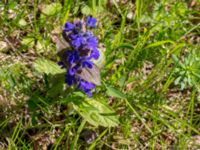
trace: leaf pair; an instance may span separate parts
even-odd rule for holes
[[[117,117],[115,112],[105,103],[104,103],[103,99],[98,100],[92,99],[90,98],[89,100],[83,101],[77,105],[75,104],[73,104],[74,109],[79,112],[80,115],[87,121],[91,124],[97,127],[97,126],[112,127],[116,126],[119,124],[118,117]]]

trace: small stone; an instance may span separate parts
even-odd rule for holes
[[[6,42],[2,41],[0,41],[0,52],[7,52],[9,48],[9,46]]]
[[[87,144],[91,144],[97,137],[97,133],[94,131],[90,130],[86,130],[84,131],[83,131],[81,135]]]
[[[8,10],[8,18],[10,19],[14,19],[16,16],[16,12],[13,11],[15,10],[10,10],[12,9]]]
[[[131,10],[127,15],[127,19],[132,20],[133,18],[133,12]]]

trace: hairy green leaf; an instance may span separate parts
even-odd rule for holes
[[[56,14],[62,9],[62,5],[59,3],[52,3],[49,5],[45,5],[44,8],[43,6],[41,10],[43,14],[44,13],[46,15],[51,16]]]
[[[33,65],[37,72],[38,71],[40,73],[50,74],[53,75],[61,73],[62,73],[66,70],[61,69],[56,63],[49,60],[40,58],[41,59],[37,59],[34,63],[34,65]]]
[[[74,104],[73,107],[74,105],[75,110],[77,110],[82,117],[92,125],[96,126],[112,127],[117,126],[119,122],[118,119],[118,118],[113,110],[105,103],[104,103],[102,99],[97,100],[93,99],[87,99],[87,101],[82,101],[82,102],[78,104]]]
[[[107,90],[107,94],[110,96],[116,97],[117,98],[126,99],[126,95],[117,89],[112,87],[106,86]]]

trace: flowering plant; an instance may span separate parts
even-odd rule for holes
[[[90,97],[92,96],[92,91],[96,86],[100,84],[100,82],[97,78],[100,78],[99,71],[98,69],[92,60],[96,60],[99,58],[100,54],[97,47],[98,47],[98,41],[91,30],[92,28],[96,28],[96,18],[93,18],[89,16],[86,19],[86,24],[81,21],[77,21],[73,23],[69,22],[66,22],[66,23],[63,30],[63,37],[66,42],[69,43],[69,48],[62,53],[61,59],[58,63],[61,67],[66,69],[65,82],[70,86],[75,85],[84,92]],[[95,77],[93,76],[96,76],[97,80],[91,79]]]

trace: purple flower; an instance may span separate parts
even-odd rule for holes
[[[79,55],[77,51],[69,50],[71,51],[67,51],[66,54],[67,62],[71,65],[77,61],[79,60]]]
[[[59,61],[58,64],[62,69],[66,68],[66,66],[63,61]]]
[[[70,86],[74,84],[76,84],[77,80],[75,76],[74,75],[66,74],[65,79],[65,83],[66,83]]]
[[[96,60],[99,58],[100,54],[98,50],[97,49],[93,49],[91,52],[90,57],[90,59],[94,58]]]
[[[89,27],[96,28],[96,18],[93,18],[89,16],[86,18],[86,27],[88,28]]]
[[[88,59],[86,59],[82,61],[82,67],[85,68],[92,68],[93,66],[93,62],[92,62]]]
[[[75,22],[75,26],[77,30],[81,30],[82,28],[82,24],[84,24],[80,21],[76,21],[78,22]]]
[[[96,48],[98,45],[98,41],[96,37],[92,36],[88,38],[87,41],[87,47],[91,49]]]
[[[66,41],[70,44],[71,50],[67,51],[64,57],[61,59],[64,59],[58,62],[58,65],[62,66],[60,67],[62,68],[66,68],[66,72],[65,81],[69,86],[75,85],[81,90],[84,92],[90,97],[92,96],[92,91],[96,86],[94,83],[87,81],[82,78],[81,77],[81,73],[83,69],[91,68],[95,65],[92,61],[92,59],[98,60],[100,54],[97,47],[98,47],[98,42],[97,38],[93,35],[92,31],[89,31],[89,27],[95,28],[96,26],[96,19],[89,16],[86,19],[86,24],[85,28],[88,30],[86,31],[83,30],[83,24],[80,20],[74,23],[67,22],[64,27],[63,32],[63,36]]]
[[[71,75],[75,75],[75,73],[79,71],[80,69],[81,71],[81,65],[79,64],[75,64],[77,65],[73,65],[73,67],[70,67],[67,71],[68,74]]]
[[[67,22],[64,27],[64,31],[67,32],[72,31],[75,27],[75,25],[69,22]]]
[[[79,83],[78,88],[79,88],[86,93],[88,97],[91,97],[92,95],[91,91],[96,87],[96,85],[92,83],[86,81],[82,79],[81,79]]]
[[[81,34],[77,35],[71,35],[71,40],[72,38],[71,43],[72,45],[77,48],[81,48],[80,47],[84,42],[85,44],[85,41]]]

